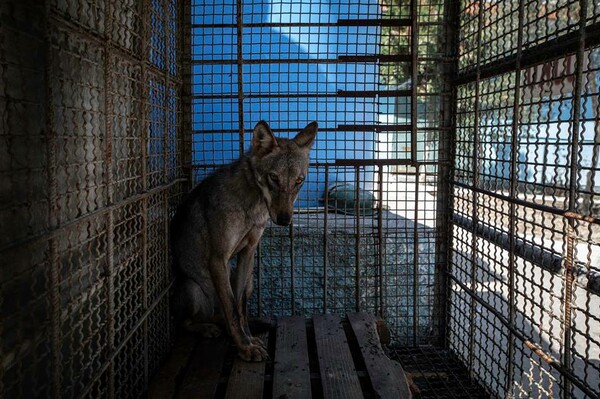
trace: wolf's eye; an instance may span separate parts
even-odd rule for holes
[[[279,181],[278,175],[274,173],[270,173],[268,176],[271,181],[271,182],[276,183],[280,182]]]
[[[300,185],[304,180],[304,177],[298,177],[296,180],[296,185]]]

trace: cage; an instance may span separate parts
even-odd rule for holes
[[[278,136],[290,137],[314,119],[320,127],[307,177],[290,228],[267,225],[256,258],[251,314],[265,317],[335,315],[362,312],[380,317],[388,325],[392,339],[385,351],[411,374],[423,397],[600,398],[600,185],[595,181],[600,164],[600,3],[593,0],[298,0],[121,0],[8,0],[0,2],[0,289],[0,398],[142,397],[173,347],[178,329],[168,304],[173,282],[169,244],[169,221],[188,190],[207,174],[248,150],[253,124],[266,118]]]

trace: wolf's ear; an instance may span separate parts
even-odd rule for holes
[[[301,131],[297,134],[293,140],[299,147],[309,150],[311,149],[315,139],[317,131],[318,125],[316,121],[314,121],[309,124]]]
[[[268,124],[264,121],[259,121],[256,125],[253,130],[252,147],[252,153],[260,157],[267,155],[277,147],[277,142]]]

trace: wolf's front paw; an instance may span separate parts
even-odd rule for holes
[[[239,349],[238,355],[244,360],[250,362],[259,362],[267,360],[269,357],[267,352],[263,346],[254,344],[245,346]]]

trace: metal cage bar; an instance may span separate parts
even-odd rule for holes
[[[181,112],[182,70],[183,2],[172,1],[136,2],[68,2],[3,2],[0,8],[2,19],[2,39],[0,43],[0,107],[2,115],[2,169],[0,173],[2,192],[12,191],[9,197],[3,196],[0,215],[3,232],[0,255],[3,271],[0,281],[2,323],[0,397],[127,397],[140,395],[171,345],[168,300],[170,281],[167,240],[169,215],[181,196],[184,179],[182,167],[183,134]]]

